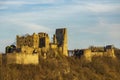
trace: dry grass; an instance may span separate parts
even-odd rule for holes
[[[71,57],[67,58],[67,57],[58,56],[55,58],[49,58],[46,60],[40,58],[40,64],[38,65],[19,65],[15,64],[7,65],[0,65],[1,66],[2,66],[0,70],[1,74],[0,75],[0,80],[119,80],[120,78],[120,56],[117,56],[117,59],[114,59],[106,57],[94,57],[92,61],[93,62],[88,62],[83,59],[75,59]],[[119,55],[120,53],[117,49],[116,54],[117,55]]]

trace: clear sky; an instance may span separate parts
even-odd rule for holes
[[[0,0],[0,52],[4,52],[5,45],[6,46],[12,44],[16,41],[16,34],[23,35],[27,33],[32,34],[32,33],[45,32],[49,34],[50,34],[50,38],[52,39],[52,34],[54,34],[56,28],[66,27],[68,29],[68,33],[69,49],[82,48],[86,48],[92,45],[99,46],[104,46],[108,44],[113,44],[117,47],[120,48],[120,0]]]

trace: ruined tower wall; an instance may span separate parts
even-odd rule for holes
[[[33,36],[33,46],[34,48],[38,48],[39,46],[39,38],[38,34],[33,33],[32,38]]]
[[[68,40],[67,35],[67,29],[64,29],[64,35],[63,48],[63,52],[65,56],[68,56],[68,42],[67,38]]]
[[[47,51],[48,51],[50,46],[49,47],[50,41],[48,34],[44,33],[38,33],[39,39],[39,48],[43,48]]]
[[[50,40],[48,36],[46,37],[45,38],[45,47],[48,51],[49,49],[50,45],[49,47],[50,41]]]
[[[68,47],[67,34],[67,29],[65,28],[61,28],[63,29],[56,29],[56,35],[55,33],[57,42],[59,48],[63,47],[62,48],[62,54],[66,56],[68,56]]]
[[[34,33],[33,35],[21,36],[17,36],[16,41],[17,45],[16,43],[17,48],[21,48],[23,46],[27,46],[31,47],[38,48],[38,43],[39,43],[38,39],[38,35]]]
[[[17,36],[17,39],[16,37],[17,40],[16,41],[17,45],[16,43],[17,47],[17,48],[21,48],[22,46],[26,46],[36,48],[43,48],[43,47],[47,49],[49,49],[49,44],[50,42],[48,34],[44,33],[39,33],[37,34],[33,33],[33,35],[21,36]]]

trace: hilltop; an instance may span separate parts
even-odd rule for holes
[[[41,57],[39,65],[26,65],[10,64],[2,65],[2,67],[0,71],[1,72],[0,77],[1,78],[0,80],[119,80],[120,78],[120,49],[115,49],[115,55],[118,57],[115,59],[108,57],[94,57],[92,58],[92,62],[89,62],[81,58],[82,59],[76,59],[73,57],[68,57],[62,56],[60,55],[55,58],[51,58],[52,56],[46,59],[46,60]]]
[[[31,35],[19,36],[18,34],[16,37],[16,45],[14,45],[6,46],[5,50],[5,54],[0,55],[0,73],[0,80],[119,80],[120,78],[120,68],[119,70],[120,64],[120,49],[115,48],[113,45],[107,45],[102,47],[92,46],[88,48],[84,49],[82,49],[68,50],[67,29],[65,28],[59,28],[61,29],[56,29],[55,33],[53,36],[53,41],[51,42],[47,33],[42,32],[38,33],[39,34],[34,33]],[[71,53],[72,55],[70,56],[69,54]]]

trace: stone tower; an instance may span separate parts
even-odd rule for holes
[[[17,48],[21,48],[22,46],[26,46],[35,48],[39,48],[38,47],[39,40],[38,42],[39,36],[37,34],[33,33],[33,35],[29,35],[21,36],[17,35],[16,37],[16,41],[17,45],[16,43]]]
[[[55,34],[58,46],[61,50],[62,50],[62,54],[66,56],[68,56],[68,49],[67,36],[67,29],[66,28],[62,28],[60,29],[56,29],[56,34]],[[61,48],[62,48],[63,49],[61,49]]]
[[[110,57],[114,57],[113,58],[115,57],[114,46],[112,45],[107,45],[106,48],[107,55]]]
[[[39,37],[39,48],[44,48],[48,50],[49,48],[49,44],[50,42],[48,34],[46,33],[40,32],[42,33],[38,33]]]

